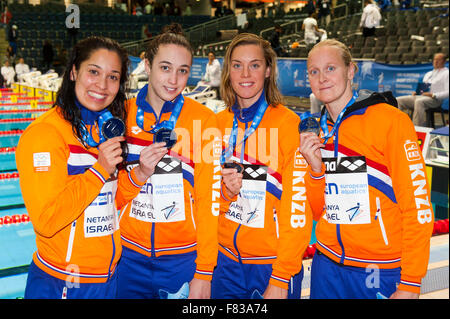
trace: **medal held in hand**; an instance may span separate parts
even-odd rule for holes
[[[312,117],[308,117],[300,121],[299,128],[298,126],[299,133],[308,132],[312,132],[316,134],[317,135],[319,135],[320,131],[320,127],[319,122]]]
[[[108,118],[101,123],[101,126],[99,125],[101,129],[102,136],[107,140],[116,137],[124,135],[125,131],[125,126],[124,122],[120,119],[116,117],[112,117]]]
[[[168,128],[161,128],[155,132],[154,135],[154,142],[158,143],[160,142],[164,142],[166,143],[166,147],[169,149],[173,147],[177,141],[177,136],[174,130],[172,130]]]
[[[85,125],[82,121],[81,132],[84,140],[88,145],[92,147],[96,147],[111,138],[124,135],[125,131],[125,125],[123,121],[119,118],[115,117],[106,109],[103,113],[98,116],[97,122],[99,130],[98,134],[99,136],[99,142],[95,141],[92,132],[94,126],[92,124],[89,132]]]

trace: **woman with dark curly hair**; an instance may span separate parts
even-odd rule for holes
[[[55,105],[27,128],[19,141],[16,158],[23,198],[36,234],[37,250],[33,256],[28,275],[25,298],[114,298],[116,294],[116,282],[115,267],[121,255],[121,249],[117,210],[115,203],[116,195],[126,198],[135,196],[141,188],[134,174],[141,169],[140,165],[128,173],[123,170],[118,172],[117,167],[123,160],[123,151],[126,113],[124,107],[128,62],[127,53],[118,43],[108,38],[91,37],[78,42],[71,53]]]

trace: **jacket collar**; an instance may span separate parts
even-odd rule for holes
[[[251,107],[241,109],[237,103],[237,100],[235,103],[232,107],[232,111],[239,121],[243,123],[247,123],[252,121],[260,105],[265,99],[265,90],[263,90],[260,96],[256,102],[250,106]]]
[[[136,98],[136,104],[140,107],[147,113],[151,113],[155,114],[155,118],[157,118],[156,113],[153,108],[147,101],[146,99],[148,91],[148,84],[147,84],[143,87],[142,87],[138,94]],[[166,101],[163,105],[161,112],[161,116],[164,113],[168,113],[172,112],[175,103],[171,101]]]
[[[77,98],[75,98],[75,103],[78,108],[79,108],[81,113],[81,117],[84,123],[88,125],[94,125],[100,115],[106,111],[107,111],[107,108],[101,111],[93,111],[88,109],[83,105],[79,102]]]

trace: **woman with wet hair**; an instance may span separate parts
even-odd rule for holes
[[[242,33],[236,36],[227,48],[223,65],[221,88],[221,95],[228,108],[217,115],[224,142],[221,160],[222,165],[221,212],[219,219],[219,246],[218,265],[214,272],[212,284],[212,298],[300,298],[302,276],[302,258],[310,239],[312,223],[311,214],[305,197],[301,195],[303,184],[304,166],[296,164],[296,156],[299,118],[295,113],[282,105],[282,96],[276,84],[277,72],[276,55],[269,42],[253,34]]]
[[[30,266],[24,298],[74,298],[115,298],[117,285],[116,266],[121,255],[121,247],[115,198],[119,193],[122,198],[133,198],[141,188],[132,180],[137,180],[134,172],[140,170],[141,164],[132,172],[118,171],[117,167],[123,160],[123,149],[126,113],[124,108],[128,61],[127,53],[115,40],[99,37],[92,37],[79,41],[73,49],[53,108],[34,121],[21,136],[16,153],[16,159],[22,193],[26,207],[35,231],[37,248]]]
[[[120,225],[124,251],[118,268],[119,278],[119,298],[209,298],[212,273],[217,260],[217,219],[219,200],[213,190],[214,165],[211,153],[217,134],[207,135],[208,131],[214,134],[217,126],[215,114],[203,105],[181,94],[186,86],[192,64],[192,49],[177,23],[164,28],[163,32],[150,42],[146,51],[146,70],[149,82],[139,92],[136,98],[128,101],[128,169],[133,167],[133,162],[147,157],[153,164],[139,180],[145,184],[140,193],[130,202],[123,201]]]
[[[354,91],[352,84],[357,68],[346,45],[332,38],[315,45],[309,53],[307,61],[307,71],[312,93],[325,104],[320,116],[320,133],[305,131],[300,134],[300,151],[309,165],[305,178],[307,194],[316,224],[317,249],[312,261],[310,298],[315,299],[364,299],[387,298],[419,298],[421,279],[426,275],[433,221],[433,213],[427,181],[424,161],[418,143],[414,125],[407,115],[397,108],[397,102],[390,92],[371,92],[366,90]]]

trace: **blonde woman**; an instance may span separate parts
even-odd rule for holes
[[[390,92],[373,93],[362,90],[357,93],[351,88],[356,69],[348,48],[337,40],[326,40],[318,44],[310,51],[307,62],[308,76],[313,94],[325,104],[320,120],[321,136],[310,132],[301,133],[300,150],[309,164],[309,172],[306,176],[307,194],[315,219],[318,223],[316,228],[317,250],[313,260],[311,272],[311,298],[341,298],[345,299],[366,298],[419,298],[421,279],[426,275],[429,252],[429,242],[433,226],[433,214],[424,163],[417,141],[417,136],[413,124],[407,115],[396,108],[397,102]]]
[[[243,33],[235,37],[226,51],[223,66],[221,88],[221,95],[228,108],[218,114],[218,123],[223,135],[224,149],[221,160],[222,166],[221,213],[219,217],[219,250],[218,263],[213,275],[212,290],[212,298],[300,298],[302,274],[302,257],[310,238],[312,222],[308,205],[303,193],[305,189],[303,184],[304,166],[295,161],[298,156],[296,139],[299,135],[298,130],[299,119],[297,115],[282,105],[282,97],[276,85],[277,70],[275,53],[268,42],[256,35]]]

